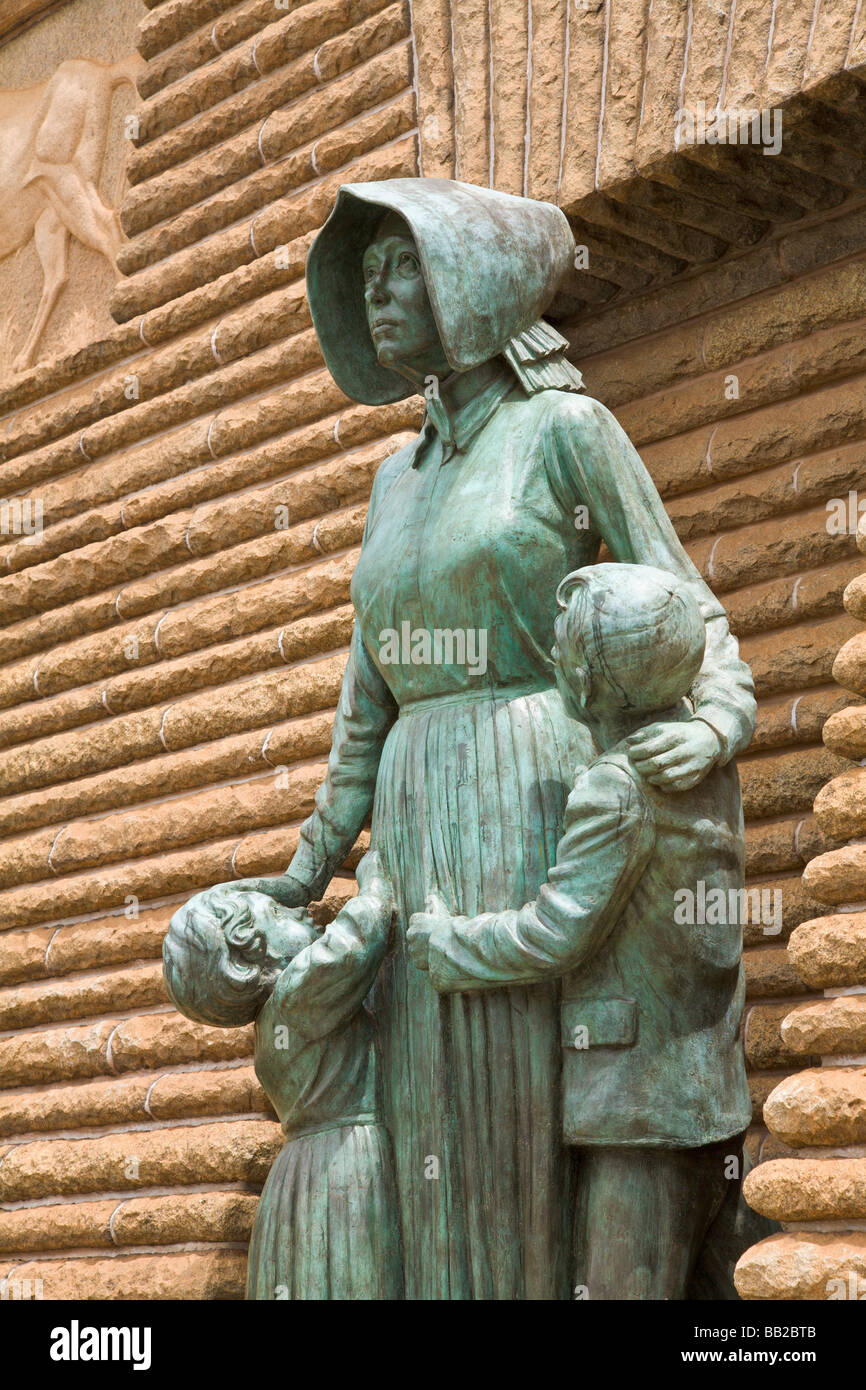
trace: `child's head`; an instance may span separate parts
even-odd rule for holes
[[[673,707],[688,693],[702,665],[705,642],[705,624],[696,598],[674,575],[654,567],[630,564],[608,563],[585,567],[565,577],[556,593],[560,612],[555,624],[557,683],[568,706],[576,713],[657,712]]]
[[[173,915],[163,945],[164,975],[169,995],[180,1012],[198,1021],[221,1026],[238,1026],[253,1021],[272,990],[277,975],[292,958],[314,940],[318,932],[307,912],[283,908],[265,894],[222,886],[197,894]]]

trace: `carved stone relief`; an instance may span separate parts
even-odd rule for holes
[[[0,314],[4,320],[0,337],[0,375],[6,379],[57,353],[68,351],[111,329],[108,301],[117,274],[116,259],[123,237],[117,212],[122,194],[127,147],[125,116],[137,102],[134,80],[144,61],[129,50],[139,4],[128,5],[130,39],[123,43],[126,54],[116,59],[104,50],[119,47],[116,23],[101,43],[94,34],[103,6],[85,1],[69,5],[0,49]],[[29,84],[9,83],[7,77],[26,76],[32,69],[25,50],[32,38],[53,24],[59,29],[75,24],[75,36],[91,51],[53,64],[51,73]],[[70,40],[66,53],[78,46]]]

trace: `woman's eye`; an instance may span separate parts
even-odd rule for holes
[[[363,273],[365,282],[371,282],[375,274],[375,269],[371,265],[365,268]]]
[[[407,252],[403,252],[400,256],[397,263],[398,268],[408,273],[414,273],[419,269],[419,265],[415,256]]]

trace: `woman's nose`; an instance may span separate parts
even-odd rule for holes
[[[380,269],[367,283],[367,296],[370,301],[375,304],[381,304],[387,301],[388,296],[387,283],[383,269]]]

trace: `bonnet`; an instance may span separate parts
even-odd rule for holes
[[[569,343],[541,317],[574,258],[574,238],[565,215],[556,206],[452,180],[436,178],[403,178],[341,186],[335,207],[310,248],[306,265],[307,293],[315,328],[327,367],[342,391],[354,400],[368,404],[390,403],[415,393],[415,388],[396,372],[380,364],[368,330],[361,258],[386,212],[398,213],[408,225],[417,245],[422,272],[445,355],[453,371],[463,372],[502,354],[528,393],[544,389],[581,390],[581,375],[563,356]]]

